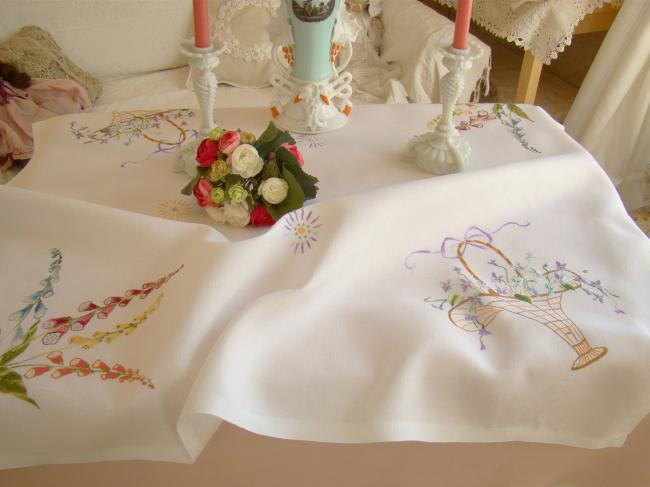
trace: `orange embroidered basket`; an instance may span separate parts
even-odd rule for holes
[[[476,331],[474,316],[486,328],[500,312],[507,311],[540,323],[552,331],[574,349],[577,355],[571,366],[571,370],[578,370],[602,358],[607,352],[607,347],[593,347],[586,338],[578,327],[566,314],[562,308],[562,299],[564,294],[569,288],[531,297],[515,295],[511,296],[500,294],[495,290],[486,285],[485,281],[481,280],[465,259],[463,254],[467,244],[493,251],[519,276],[519,272],[514,267],[511,260],[499,249],[488,242],[473,239],[461,241],[457,246],[456,253],[460,262],[473,278],[487,286],[489,290],[479,294],[480,304],[476,304],[469,299],[465,299],[454,306],[449,310],[449,319],[457,326],[467,331]],[[578,289],[582,284],[578,283],[572,289]],[[545,276],[552,272],[548,271]]]

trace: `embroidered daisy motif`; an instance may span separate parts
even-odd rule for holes
[[[174,198],[163,202],[158,205],[158,211],[159,215],[165,218],[176,220],[181,220],[192,210],[192,206],[188,203],[182,200]]]
[[[296,254],[299,251],[304,254],[306,250],[311,250],[313,243],[318,242],[318,230],[322,225],[319,221],[319,216],[315,215],[310,210],[306,215],[304,208],[302,208],[285,216],[284,225],[286,231],[286,235],[292,239],[290,246]]]

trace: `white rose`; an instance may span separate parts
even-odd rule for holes
[[[210,218],[214,219],[218,223],[225,223],[225,211],[223,207],[206,206],[204,208]]]
[[[232,172],[246,178],[252,177],[260,173],[263,167],[263,161],[255,148],[249,144],[241,144],[232,152],[231,156]]]
[[[193,178],[196,174],[197,163],[196,158],[196,154],[200,141],[194,141],[187,144],[181,151],[179,157],[176,158],[173,164],[173,171],[179,173],[185,172],[188,176]]]
[[[272,177],[263,181],[259,187],[258,191],[267,203],[271,204],[277,204],[283,201],[287,197],[289,185],[284,179],[276,177]]]
[[[248,225],[250,220],[250,216],[248,211],[246,207],[242,205],[229,202],[226,202],[224,206],[224,216],[225,222],[233,226],[238,227],[244,227]]]

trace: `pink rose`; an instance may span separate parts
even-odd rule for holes
[[[201,177],[193,189],[193,193],[196,198],[198,203],[200,207],[205,207],[212,204],[211,194],[212,188],[212,184],[207,180]]]
[[[276,222],[273,218],[268,212],[264,205],[260,204],[253,209],[250,215],[250,224],[254,226],[272,226]]]
[[[304,161],[302,156],[298,149],[295,145],[291,145],[287,143],[281,144],[281,148],[282,147],[288,150],[296,159],[299,166],[301,167],[304,165]]]
[[[221,136],[218,142],[218,149],[225,154],[229,155],[236,149],[240,142],[240,136],[238,132],[234,131],[225,131]]]
[[[210,166],[218,157],[218,147],[216,142],[212,140],[208,139],[204,139],[200,144],[197,150],[196,159],[199,165],[206,167]]]

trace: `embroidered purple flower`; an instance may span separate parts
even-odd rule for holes
[[[434,299],[430,297],[429,297],[424,300],[424,301],[429,304],[434,308],[439,310],[443,310],[443,306],[448,301],[445,299]]]
[[[461,279],[460,283],[462,291],[465,292],[471,289],[472,288],[472,284],[469,280],[463,279]]]
[[[451,282],[449,279],[445,281],[440,282],[442,283],[441,284],[442,289],[445,293],[449,293],[449,292],[451,289]]]
[[[498,275],[494,272],[492,272],[491,275],[492,282],[497,283],[501,283],[504,281],[504,277],[500,275]]]
[[[561,263],[558,261],[556,261],[555,264],[555,269],[559,271],[564,270],[566,270],[566,263]]]
[[[480,345],[481,343],[480,350],[485,352],[486,348],[486,347],[484,343],[484,338],[489,335],[491,335],[491,334],[483,325],[482,327],[478,329],[479,335]]]

